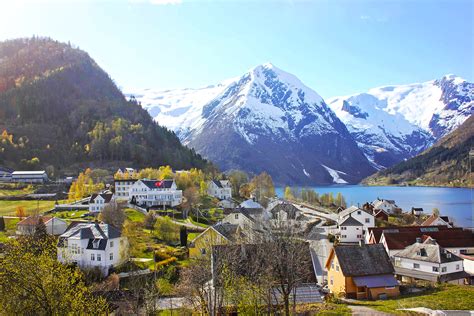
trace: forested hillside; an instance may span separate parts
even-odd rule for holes
[[[444,185],[451,186],[468,186],[472,185],[471,173],[469,171],[469,150],[474,147],[474,118],[471,114],[471,117],[453,132],[444,137],[428,150],[421,154],[413,158],[382,171],[364,180],[366,184],[398,184],[435,185],[440,186]]]
[[[149,115],[135,100],[127,101],[110,77],[91,59],[87,53],[69,45],[46,38],[31,38],[0,42],[0,131],[3,131],[0,144],[0,165],[16,168],[46,168],[57,171],[87,163],[112,166],[115,160],[118,164],[129,163],[137,167],[164,165],[170,164],[175,168],[205,167],[208,163],[193,151],[183,146],[173,132],[155,123]]]

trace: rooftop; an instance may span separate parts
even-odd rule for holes
[[[403,250],[396,254],[394,257],[398,257],[434,263],[444,263],[458,261],[462,260],[461,258],[447,251],[432,239],[428,238],[422,243],[417,242],[407,247]]]

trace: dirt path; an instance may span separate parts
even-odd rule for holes
[[[377,311],[368,307],[364,306],[348,305],[348,306],[352,311],[352,315],[361,316],[390,316],[393,315],[388,313]]]

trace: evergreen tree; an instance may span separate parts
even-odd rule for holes
[[[187,228],[185,226],[181,226],[180,229],[180,245],[184,247],[188,246],[187,245],[187,235],[188,237]]]
[[[0,231],[5,231],[6,226],[5,223],[4,218],[2,215],[0,218]]]

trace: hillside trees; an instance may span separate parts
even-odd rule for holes
[[[80,173],[76,181],[71,184],[68,194],[68,200],[74,200],[89,196],[94,193],[104,189],[104,184],[101,182],[95,183],[92,177],[92,171],[89,167],[85,171]]]

